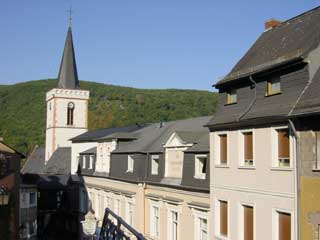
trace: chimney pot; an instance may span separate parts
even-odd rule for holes
[[[277,26],[281,24],[281,21],[276,19],[270,19],[266,21],[265,24],[265,30],[267,30]]]

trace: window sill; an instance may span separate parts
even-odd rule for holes
[[[217,164],[213,166],[216,168],[229,168],[229,165],[227,164]]]
[[[126,173],[133,173],[133,170],[127,170]]]
[[[217,235],[215,235],[215,239],[220,240],[228,240],[229,238],[225,236]]]
[[[237,169],[251,170],[255,170],[256,168],[254,165],[252,166],[241,165],[237,167],[239,168]]]
[[[195,179],[204,180],[206,179],[206,175],[195,175],[194,177]]]
[[[228,106],[237,104],[237,102],[231,102],[233,103],[228,103],[224,104],[224,106]]]
[[[270,97],[282,94],[282,92],[276,92],[278,93],[274,93],[270,94],[266,93],[265,97]]]
[[[312,168],[312,171],[315,172],[320,172],[320,169],[318,168]]]
[[[270,170],[275,171],[292,171],[295,169],[291,167],[271,167]]]

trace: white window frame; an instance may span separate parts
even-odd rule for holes
[[[82,168],[85,169],[86,167],[86,156],[84,155],[80,156],[82,157]]]
[[[28,207],[33,207],[37,206],[37,192],[36,192],[32,191],[34,192],[29,192],[28,195]],[[31,196],[31,194],[35,194],[35,202],[33,203],[30,202]]]
[[[104,204],[105,210],[107,208],[111,209],[111,197],[109,192],[105,192],[104,197]]]
[[[134,166],[134,160],[133,155],[128,155],[127,162],[127,172],[133,172]]]
[[[210,227],[209,222],[208,211],[206,210],[200,210],[193,207],[191,207],[192,212],[194,220],[194,239],[197,240],[204,240],[202,239],[201,238],[201,219],[203,219],[207,220],[207,240],[211,239],[210,238],[209,233]]]
[[[126,205],[125,210],[125,215],[126,221],[129,225],[133,227],[134,221],[134,200],[130,197],[126,197],[126,202],[125,200]],[[132,213],[131,211],[131,217],[130,214],[130,207],[131,205],[131,209]]]
[[[34,233],[31,234],[29,230],[31,229],[29,227],[30,225],[30,222],[27,222],[26,225],[27,231],[27,235],[28,237],[26,238],[30,238],[36,235],[37,235],[37,221],[35,218],[35,220],[31,222],[32,225],[33,223],[34,227]]]
[[[290,214],[291,218],[291,239],[293,240],[294,238],[294,227],[295,223],[294,218],[295,220],[294,214],[292,210],[277,208],[273,208],[272,211],[272,236],[274,240],[279,240],[279,213],[283,213]]]
[[[121,216],[121,196],[119,195],[115,195],[114,202],[114,210],[115,214],[118,214],[116,215]]]
[[[159,155],[151,155],[151,174],[154,175],[158,175],[159,173],[159,165],[160,159]],[[156,169],[154,167],[154,163],[156,163],[157,164]]]
[[[179,240],[180,238],[180,225],[181,210],[179,206],[167,203],[166,205],[167,211],[167,239],[170,240]],[[176,228],[177,234],[177,239],[174,239],[172,238],[173,234],[173,218],[172,220],[173,213],[176,213],[177,215],[177,230]]]
[[[230,235],[230,201],[223,198],[218,198],[217,200],[216,198],[214,205],[215,203],[215,237],[222,240],[228,240]],[[227,216],[228,220],[227,224],[228,232],[228,236],[224,236],[220,234],[220,201],[228,202],[227,203],[228,206],[227,211]]]
[[[160,203],[155,201],[150,200],[150,222],[149,220],[150,228],[150,236],[156,239],[159,239],[161,235],[161,228],[160,230],[161,224],[161,210]],[[158,215],[159,213],[158,219],[158,223],[156,227],[156,222],[154,222],[155,218],[154,212],[154,208],[157,208],[158,210]],[[156,231],[156,228],[158,228],[158,231]]]
[[[208,155],[204,154],[197,154],[196,156],[195,154],[195,158],[194,173],[194,178],[199,179],[205,179],[206,177],[206,173],[202,173],[200,166],[200,158],[206,158],[206,164],[208,164]],[[207,166],[205,166],[205,167],[207,171]]]
[[[230,164],[230,153],[229,155],[230,147],[230,135],[228,131],[218,131],[220,132],[215,132],[214,138],[214,142],[215,150],[214,149],[215,155],[215,167],[224,168],[228,168]],[[226,164],[222,164],[221,162],[220,155],[220,136],[222,135],[227,135],[227,162]]]
[[[255,204],[250,203],[246,202],[240,202],[239,205],[239,228],[239,235],[240,233],[239,239],[241,240],[245,240],[244,237],[244,207],[252,207],[253,209],[253,224],[254,230],[253,228],[254,235],[254,239],[258,239],[256,237],[256,208]]]
[[[295,144],[294,137],[292,136],[290,128],[287,126],[281,126],[277,127],[271,127],[271,140],[272,156],[271,169],[276,170],[293,170],[294,163],[294,158]],[[290,149],[289,151],[290,165],[289,167],[285,166],[283,167],[279,166],[278,151],[278,130],[282,130],[283,129],[288,129],[289,131],[289,145]]]
[[[89,169],[93,169],[94,155],[88,155],[89,157]]]
[[[255,147],[255,129],[247,129],[245,130],[239,130],[239,164],[239,168],[245,168],[254,169],[255,167],[255,160],[256,156]],[[251,165],[246,165],[244,157],[244,150],[245,146],[244,141],[244,134],[246,133],[250,133],[250,132],[252,133],[252,137],[253,157],[253,164]]]

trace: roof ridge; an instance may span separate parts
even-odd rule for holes
[[[320,9],[320,6],[318,6],[316,7],[311,9],[307,11],[301,13],[295,16],[283,21],[281,21],[281,23],[274,28],[276,28],[281,26],[282,25],[291,21],[299,18],[305,15],[311,14],[312,13],[319,9]]]

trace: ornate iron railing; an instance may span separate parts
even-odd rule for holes
[[[142,234],[137,231],[131,226],[125,222],[122,218],[117,215],[112,211],[108,208],[106,208],[104,217],[99,237],[99,240],[131,240],[135,239],[140,240],[146,240],[146,239]]]

